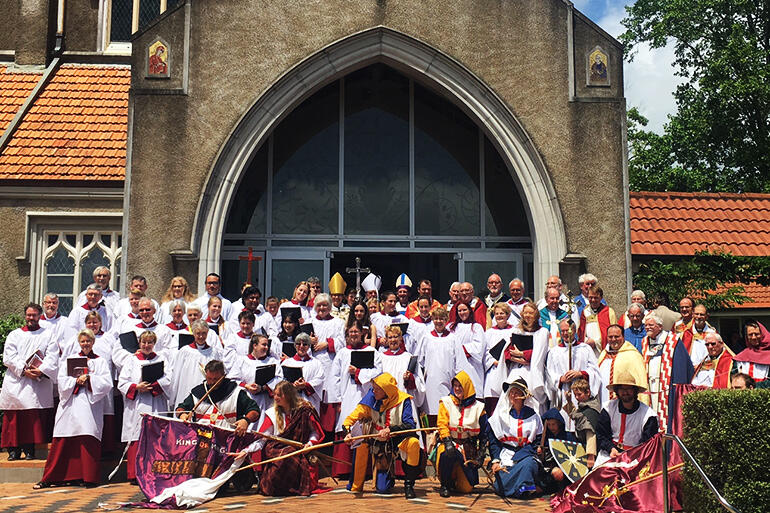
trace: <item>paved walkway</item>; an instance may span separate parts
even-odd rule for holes
[[[418,481],[416,488],[418,498],[407,502],[401,494],[402,487],[397,484],[395,489],[398,493],[391,496],[382,496],[369,492],[359,495],[350,493],[341,485],[331,492],[308,498],[269,498],[252,492],[236,495],[232,493],[204,504],[188,513],[245,512],[301,511],[306,505],[311,507],[314,513],[338,513],[351,510],[357,513],[382,513],[386,511],[444,512],[448,510],[492,513],[513,511],[523,513],[543,513],[551,510],[546,499],[507,502],[496,496],[487,489],[470,496],[455,496],[443,500],[438,494],[437,482],[429,478]],[[110,484],[90,489],[71,487],[55,488],[37,491],[32,489],[32,483],[0,483],[0,512],[28,513],[47,512],[74,513],[104,511],[118,509],[122,503],[144,501],[144,496],[137,487],[126,483]]]

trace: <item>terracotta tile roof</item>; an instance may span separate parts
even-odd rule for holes
[[[770,308],[770,287],[759,285],[754,283],[744,285],[744,295],[752,299],[751,301],[735,306],[735,308]]]
[[[120,66],[63,65],[55,74],[24,118],[0,157],[0,179],[35,180],[99,180],[122,181],[125,175],[127,127],[128,93],[130,82],[130,68]]]
[[[4,132],[6,128],[37,83],[42,75],[42,72],[28,73],[7,73],[7,66],[0,66],[0,136]]]
[[[737,255],[752,256],[770,256],[770,194],[750,194],[655,192],[630,192],[630,205],[631,252],[633,256],[652,255],[693,255],[696,251],[721,249]]]

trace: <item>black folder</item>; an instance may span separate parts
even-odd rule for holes
[[[288,380],[291,384],[295,382],[301,378],[303,378],[303,374],[302,367],[282,366],[284,378],[287,382]]]
[[[276,364],[271,364],[256,368],[255,375],[255,383],[258,385],[263,386],[270,382],[275,377],[276,371]]]
[[[153,383],[159,380],[164,374],[164,361],[160,361],[154,363],[143,366],[141,370],[141,381],[148,383]]]
[[[413,374],[417,374],[416,373],[418,362],[418,356],[414,355],[410,357],[410,359],[407,368],[408,371]]]
[[[406,334],[409,326],[409,323],[394,323],[390,325],[392,326],[399,327],[403,336]]]
[[[87,357],[71,357],[67,359],[67,375],[71,377],[77,378],[82,375],[87,373]]]
[[[180,332],[179,337],[178,349],[180,349],[185,346],[191,344],[195,342],[195,338],[194,335],[187,333],[181,333]]]
[[[512,334],[511,339],[512,345],[515,345],[518,350],[523,352],[533,349],[533,335],[524,335]]]
[[[359,369],[363,369],[374,368],[374,357],[375,351],[369,350],[352,350],[351,353],[351,365]]]
[[[300,307],[286,307],[281,309],[281,316],[282,320],[290,316],[295,320],[299,320],[301,317],[301,311]]]
[[[217,324],[211,324],[210,323],[209,328],[213,331],[218,335],[219,335],[219,325]]]
[[[299,326],[299,330],[301,333],[305,333],[312,336],[314,333],[314,331],[312,323],[307,323]]]
[[[133,331],[129,331],[131,332],[121,333],[119,336],[120,343],[123,348],[130,353],[134,353],[139,349],[137,334]]]
[[[296,348],[293,343],[294,342],[283,342],[282,345],[282,351],[287,357],[292,358],[294,357],[297,351],[296,352]]]
[[[500,361],[504,347],[507,342],[508,341],[502,338],[499,342],[488,351],[491,356],[497,361]]]

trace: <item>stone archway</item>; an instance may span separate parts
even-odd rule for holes
[[[288,71],[252,105],[236,126],[221,149],[211,170],[197,208],[190,249],[199,257],[198,282],[203,283],[206,273],[219,270],[223,234],[228,211],[244,170],[255,151],[277,123],[295,106],[322,86],[350,72],[374,62],[383,62],[440,90],[472,117],[487,133],[507,162],[527,207],[533,251],[535,283],[531,289],[535,297],[540,295],[548,275],[558,273],[559,263],[567,253],[566,235],[561,211],[549,173],[526,132],[501,99],[477,77],[458,62],[421,41],[384,27],[377,27],[350,36],[319,51]]]

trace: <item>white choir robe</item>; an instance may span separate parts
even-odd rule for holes
[[[90,386],[83,386],[75,395],[76,378],[67,375],[67,358],[62,360],[58,376],[58,385],[60,401],[56,413],[53,436],[55,438],[73,437],[87,435],[101,440],[102,436],[104,409],[104,399],[107,394],[111,394],[113,389],[113,383],[107,361],[103,357],[88,358],[88,371]],[[71,353],[68,357],[79,357],[80,353]]]
[[[58,371],[59,349],[54,336],[56,332],[41,327],[34,331],[29,331],[24,327],[13,330],[6,338],[3,354],[3,363],[7,368],[0,393],[0,410],[21,410],[53,408],[53,384]],[[28,358],[37,351],[43,355],[43,363],[37,368],[49,378],[42,377],[38,380],[22,376]]]
[[[341,432],[343,422],[352,412],[368,391],[372,388],[371,381],[382,372],[381,354],[370,346],[364,346],[360,349],[354,350],[347,347],[342,348],[336,356],[332,364],[332,378],[333,388],[329,396],[329,403],[340,403],[340,411],[335,428],[335,432]],[[353,351],[368,351],[374,353],[374,368],[358,369],[357,375],[355,379],[349,374],[348,370],[351,363],[351,355]]]
[[[277,335],[271,335],[270,338],[270,354],[274,356],[279,359],[281,359],[283,354],[283,343],[289,343],[293,345],[294,341],[294,336],[288,336],[286,340],[280,340]]]
[[[496,324],[485,331],[484,362],[485,372],[485,376],[483,392],[483,398],[499,397],[502,386],[501,378],[503,373],[496,372],[499,362],[493,358],[489,351],[495,347],[501,340],[508,341],[515,328],[509,324],[506,328],[499,328]]]
[[[570,383],[560,383],[560,378],[569,370],[583,371],[587,373],[592,396],[597,397],[602,387],[602,382],[595,354],[592,348],[584,343],[573,344],[572,351],[572,363],[569,365],[569,349],[566,345],[562,346],[555,346],[549,349],[546,364],[546,375],[547,395],[551,402],[551,407],[557,408],[565,421],[565,430],[574,432],[574,421],[561,409],[566,400],[566,392],[570,390]],[[571,394],[571,402],[576,408],[578,403],[575,397]]]
[[[121,319],[125,317],[132,311],[128,296],[119,300],[115,309],[112,313],[116,319]],[[161,318],[160,307],[156,300],[152,299],[151,300],[156,312],[154,316],[156,321],[160,322]]]
[[[112,361],[112,355],[116,341],[115,336],[111,333],[100,332],[96,337],[93,347],[93,352],[106,362],[110,372],[110,378],[113,383],[117,381],[118,375]],[[103,415],[115,415],[113,390],[103,398]]]
[[[522,301],[518,303],[514,303],[512,299],[506,302],[511,309],[511,315],[509,316],[508,323],[515,328],[519,327],[521,319],[521,311],[523,307],[527,302],[526,300],[522,300]]]
[[[262,329],[268,337],[277,333],[272,320],[272,316],[268,313],[263,312],[256,316],[253,329],[253,333],[258,334],[262,334]],[[241,330],[240,323],[237,316],[244,310],[239,310],[237,315],[234,316],[234,318],[227,321],[227,329],[228,333],[236,333]]]
[[[323,400],[328,403],[336,402],[327,398],[332,394],[330,390],[333,385],[332,376],[332,366],[338,351],[345,347],[345,339],[344,335],[345,327],[344,321],[331,315],[325,319],[320,319],[316,316],[312,318],[313,329],[318,342],[328,342],[328,348],[320,351],[313,351],[311,355],[323,365],[326,378],[326,382],[324,386],[324,391]]]
[[[762,381],[768,379],[770,376],[770,365],[764,364],[759,364],[750,362],[734,360],[733,365],[737,367],[739,373],[750,375],[755,381]]]
[[[74,331],[68,317],[58,314],[55,318],[47,319],[43,313],[40,318],[40,327],[54,331],[54,338],[59,345],[63,340],[67,338],[70,332]]]
[[[530,362],[526,365],[510,362],[502,362],[497,366],[495,382],[500,384],[500,389],[494,388],[493,393],[502,394],[502,383],[515,380],[520,377],[526,380],[530,392],[540,405],[541,409],[545,406],[546,393],[544,376],[545,372],[545,363],[548,352],[548,329],[540,328],[534,332],[524,332],[519,329],[514,329],[513,333],[533,336],[533,347]],[[510,345],[509,339],[503,350],[503,359],[507,349]]]
[[[193,301],[193,304],[197,306],[201,309],[202,317],[205,319],[208,315],[208,303],[211,297],[214,297],[205,292]],[[216,296],[221,300],[222,304],[221,316],[226,320],[230,318],[232,314],[232,303],[226,298],[220,294]]]
[[[227,319],[228,322],[233,322],[238,323],[238,317],[241,312],[246,310],[243,303],[242,299],[239,299],[231,303],[231,310],[230,315]],[[266,312],[263,304],[258,304],[255,316],[258,317]]]
[[[377,330],[378,337],[386,337],[384,329],[392,324],[408,323],[409,319],[404,315],[400,314],[390,315],[386,315],[378,312],[370,316],[370,320]]]
[[[239,356],[237,362],[238,366],[230,371],[229,376],[242,386],[246,384],[251,384],[255,382],[255,377],[257,368],[275,364],[275,377],[271,380],[266,385],[270,392],[264,390],[256,395],[249,392],[249,396],[259,405],[260,411],[260,416],[258,420],[251,428],[256,428],[262,424],[266,410],[273,405],[273,401],[271,393],[275,388],[283,379],[283,374],[280,360],[269,354],[263,359],[259,360],[250,355],[246,357]]]
[[[388,350],[381,354],[381,358],[382,372],[391,374],[395,379],[399,389],[407,393],[412,396],[415,407],[420,407],[424,404],[426,388],[422,370],[418,362],[415,372],[413,372],[415,389],[407,388],[404,382],[404,375],[408,368],[409,362],[413,355],[407,351],[393,352]],[[417,413],[415,412],[415,419]]]
[[[193,343],[178,350],[173,362],[172,375],[173,380],[171,402],[168,409],[174,411],[176,406],[182,403],[194,387],[201,383],[205,378],[205,373],[203,369],[208,362],[214,360],[223,361],[223,351],[218,344],[214,346],[207,344],[202,348]]]
[[[85,328],[85,317],[92,311],[87,304],[74,307],[73,308],[69,315],[69,321],[73,329],[77,332]],[[102,330],[106,332],[110,331],[113,326],[114,317],[112,312],[104,305],[100,305],[93,310],[99,313],[102,321]]]
[[[140,320],[132,328],[138,339],[144,331],[154,332],[157,338],[154,350],[157,352],[164,352],[167,356],[171,357],[177,348],[172,346],[173,342],[170,329],[166,326],[153,321],[149,325]]]
[[[413,319],[409,319],[409,325],[407,329],[407,333],[404,337],[404,346],[407,351],[414,355],[417,355],[420,359],[422,356],[422,346],[423,340],[426,334],[433,330],[433,325],[432,321],[427,324]],[[421,367],[424,362],[420,361],[419,363]]]
[[[168,301],[161,305],[159,310],[156,314],[156,318],[160,324],[166,325],[173,322],[173,319],[170,310],[171,305],[173,301]],[[183,323],[189,323],[186,313],[183,316]]]
[[[164,325],[168,330],[168,338],[166,356],[169,361],[173,361],[179,348],[179,340],[180,334],[185,334],[192,335],[189,330],[189,326],[184,321],[181,325],[177,325],[173,322],[169,322]]]
[[[251,339],[251,335],[246,335],[241,331],[228,333],[223,340],[224,345],[223,352],[225,365],[228,370],[228,376],[232,378],[240,372],[241,359],[248,356],[248,349]]]
[[[154,414],[171,411],[168,408],[169,399],[172,395],[172,389],[173,373],[172,366],[166,356],[162,354],[156,353],[152,359],[144,359],[145,355],[134,355],[125,362],[119,376],[118,388],[124,397],[124,404],[121,442],[131,442],[139,439],[141,427],[141,414]],[[157,382],[163,392],[156,396],[149,392],[143,393],[135,392],[133,400],[127,397],[134,386],[141,381],[142,367],[158,362],[164,362],[164,374]]]
[[[309,356],[307,360],[300,360],[296,354],[293,358],[286,359],[282,363],[282,367],[298,367],[302,368],[303,378],[307,384],[309,384],[312,390],[303,390],[301,395],[312,404],[316,411],[320,415],[321,404],[323,389],[326,379],[325,371],[323,365],[317,360]]]
[[[708,351],[705,345],[705,341],[703,340],[693,339],[691,347],[690,357],[694,368],[700,365],[708,356]]]
[[[485,332],[481,326],[477,323],[470,324],[464,323],[460,323],[455,326],[454,333],[455,337],[459,339],[464,351],[465,361],[458,357],[461,363],[460,367],[468,373],[473,383],[475,390],[480,391],[484,391],[484,383],[485,371],[484,364],[485,342]]]
[[[424,336],[422,347],[423,354],[421,358],[424,363],[424,373],[426,389],[425,401],[423,408],[430,415],[438,415],[439,403],[441,398],[450,394],[451,390],[451,381],[458,372],[467,368],[467,359],[459,339],[447,330],[443,331],[446,336],[438,336],[434,330]]]
[[[102,290],[102,299],[110,312],[114,313],[119,303],[121,298],[117,291],[110,289]],[[81,291],[76,300],[75,305],[79,306],[84,304],[87,302],[86,295],[87,290]]]
[[[301,325],[310,322],[315,316],[313,309],[307,305],[303,305],[296,303],[292,300],[280,304],[278,314],[279,318],[278,322],[280,327],[280,319],[284,308],[300,308],[300,315]]]

